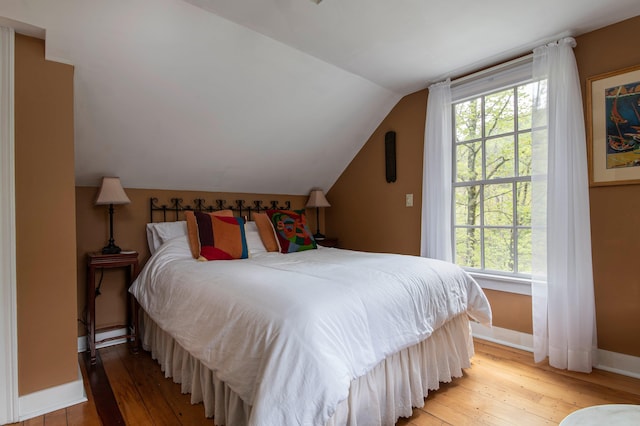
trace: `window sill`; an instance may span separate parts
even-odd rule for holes
[[[477,272],[467,271],[478,283],[483,289],[487,289],[531,296],[531,279],[520,278],[503,276]]]

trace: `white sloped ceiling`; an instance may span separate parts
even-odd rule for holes
[[[126,187],[269,193],[306,194],[313,186],[328,190],[385,116],[404,94],[426,87],[428,82],[482,66],[530,49],[537,43],[563,33],[576,34],[640,14],[640,3],[636,0],[541,0],[531,4],[502,0],[483,2],[452,0],[445,2],[418,0],[325,0],[318,4],[308,0],[1,0],[0,16],[46,29],[46,57],[75,65],[75,107],[76,185],[97,185],[102,175],[118,175]]]

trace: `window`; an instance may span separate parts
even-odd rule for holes
[[[531,145],[533,94],[536,85],[528,80],[478,95],[472,95],[453,102],[453,234],[455,262],[469,270],[524,278],[531,275]]]

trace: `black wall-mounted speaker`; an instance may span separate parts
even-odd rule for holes
[[[385,134],[385,154],[386,176],[386,181],[389,183],[396,181],[396,134],[394,131],[390,131]]]

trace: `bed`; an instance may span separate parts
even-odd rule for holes
[[[130,289],[142,308],[140,332],[143,346],[159,362],[166,375],[182,385],[182,391],[191,394],[192,403],[203,402],[206,415],[220,425],[393,425],[400,416],[411,416],[413,406],[422,406],[428,392],[462,374],[462,369],[469,367],[473,351],[469,319],[488,324],[492,321],[490,307],[481,289],[469,275],[457,266],[436,260],[412,256],[361,252],[322,247],[293,253],[267,252],[254,223],[248,221],[243,228],[249,255],[245,259],[199,262],[192,257],[186,223],[170,222],[148,225],[149,244],[153,254]]]

